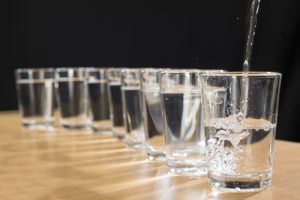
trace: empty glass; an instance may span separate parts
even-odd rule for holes
[[[112,129],[113,135],[119,139],[123,139],[124,138],[126,133],[124,120],[123,115],[122,101],[121,88],[121,72],[122,68],[109,68],[107,71],[108,85],[109,103],[110,113],[110,117],[112,121]]]
[[[122,88],[121,86],[123,105],[123,114],[127,133],[126,133],[124,141],[126,146],[130,148],[138,150],[143,149],[144,145],[145,137],[143,124],[142,111],[142,99],[141,95],[140,74],[140,69],[122,69],[121,80]]]
[[[56,81],[57,95],[60,114],[60,120],[62,127],[69,129],[81,129],[86,127],[87,123],[87,88],[86,73],[84,68],[58,68],[56,71]]]
[[[144,127],[145,137],[145,151],[148,159],[153,160],[165,160],[164,143],[164,136],[163,134],[164,130],[164,126],[162,112],[160,94],[159,77],[161,69],[144,69],[141,73],[141,77],[142,95]]]
[[[95,68],[87,70],[87,77],[88,77],[87,81],[88,91],[89,119],[89,123],[92,128],[95,132],[110,132],[111,130],[112,123],[111,123],[109,107],[108,86],[107,76],[106,73],[106,69],[104,68]]]
[[[15,71],[16,81],[16,85],[18,100],[19,111],[21,116],[22,126],[35,129],[36,128],[49,128],[53,125],[54,121],[54,93],[53,95],[54,87],[54,69],[18,69]]]
[[[167,164],[170,170],[170,172],[182,175],[193,176],[201,176],[207,173],[205,153],[205,141],[203,129],[203,118],[201,118],[202,109],[201,102],[201,85],[200,81],[199,70],[170,70],[162,71],[160,75],[160,89],[164,123],[165,143],[165,148]]]
[[[271,184],[275,133],[276,128],[281,74],[270,72],[228,72],[224,73],[203,74],[202,78],[203,86],[203,94],[204,120],[207,149],[208,171],[209,185],[215,190],[239,192],[249,192],[262,190]]]

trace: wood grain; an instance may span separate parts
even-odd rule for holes
[[[20,127],[19,118],[16,112],[0,114],[0,200],[20,200],[24,199],[35,200],[63,200],[136,199],[156,199],[171,200],[213,199],[300,199],[300,144],[281,141],[276,141],[275,150],[275,160],[272,187],[262,192],[237,194],[212,192],[208,187],[206,177],[194,179],[178,176],[169,175],[167,168],[163,163],[148,161],[143,152],[135,152],[125,149],[123,143],[107,135],[94,134],[87,132],[70,132],[59,129],[51,133],[40,131],[29,131]]]

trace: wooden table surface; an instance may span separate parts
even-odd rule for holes
[[[169,175],[167,168],[163,163],[152,162],[147,160],[143,152],[133,152],[125,149],[123,144],[108,135],[93,134],[88,132],[68,132],[60,129],[53,133],[27,131],[21,128],[18,115],[14,112],[0,113],[0,200],[7,200],[15,199],[20,200],[90,200],[123,199],[161,199],[165,200],[184,199],[190,200],[213,199],[281,199],[300,199],[300,144],[290,142],[276,141],[275,148],[275,158],[272,187],[257,193],[244,193],[238,194],[213,192],[207,187],[207,177],[193,178]]]

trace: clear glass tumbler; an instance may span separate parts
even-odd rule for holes
[[[123,115],[122,101],[121,88],[121,74],[122,68],[109,68],[107,71],[108,85],[109,103],[110,113],[110,117],[112,121],[112,131],[114,136],[119,139],[124,139],[126,133],[124,120]]]
[[[70,129],[79,129],[86,128],[88,120],[87,113],[87,89],[86,70],[83,68],[57,68],[56,71],[56,86],[58,102],[60,114],[60,121],[63,128]]]
[[[215,190],[239,192],[246,192],[259,191],[267,187],[271,184],[275,134],[276,130],[278,104],[281,78],[281,74],[272,72],[226,72],[224,73],[203,74],[202,78],[203,86],[203,92],[204,120],[207,149],[208,171],[209,185]]]
[[[121,89],[122,93],[123,109],[123,114],[127,133],[126,133],[124,141],[126,146],[131,149],[140,150],[144,148],[144,144],[145,138],[143,123],[142,112],[142,99],[141,92],[140,75],[141,69],[123,69],[121,76],[121,82],[122,86]]]
[[[164,143],[164,126],[162,112],[160,94],[159,76],[162,69],[145,69],[141,71],[141,75],[142,97],[144,126],[145,138],[145,151],[147,156],[149,160],[158,160],[163,161],[165,160]]]
[[[205,151],[205,143],[202,113],[201,95],[200,70],[177,70],[172,70],[162,71],[160,75],[160,87],[162,108],[163,112],[165,140],[165,147],[167,164],[171,173],[189,176],[201,176],[207,174]]]
[[[106,69],[104,68],[93,68],[87,70],[87,74],[88,98],[89,112],[88,110],[89,116],[89,123],[91,127],[95,132],[99,132],[103,133],[106,132],[110,132],[111,130],[112,123],[111,123],[109,107],[108,86],[108,82],[107,78]]]
[[[16,86],[18,99],[19,111],[20,112],[22,125],[25,127],[36,129],[42,128],[49,128],[53,126],[54,120],[54,104],[55,100],[54,91],[54,69],[41,69],[18,69],[15,71],[16,81]]]

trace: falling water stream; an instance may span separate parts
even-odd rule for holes
[[[246,19],[248,24],[247,36],[246,38],[245,51],[243,67],[243,71],[246,72],[250,71],[251,66],[253,45],[255,36],[255,31],[257,23],[257,20],[260,3],[261,0],[251,0],[250,8],[249,11],[248,15]],[[245,116],[247,116],[248,104],[249,83],[249,80],[247,76],[246,76],[242,78],[242,84],[241,89],[242,87],[241,94],[241,99],[242,99],[240,107],[240,112]]]
[[[261,0],[251,0],[251,3],[249,13],[246,19],[249,24],[248,27],[246,40],[245,51],[243,67],[243,71],[250,71],[252,56],[253,44],[255,36],[255,29],[257,24],[257,20],[260,3]]]

